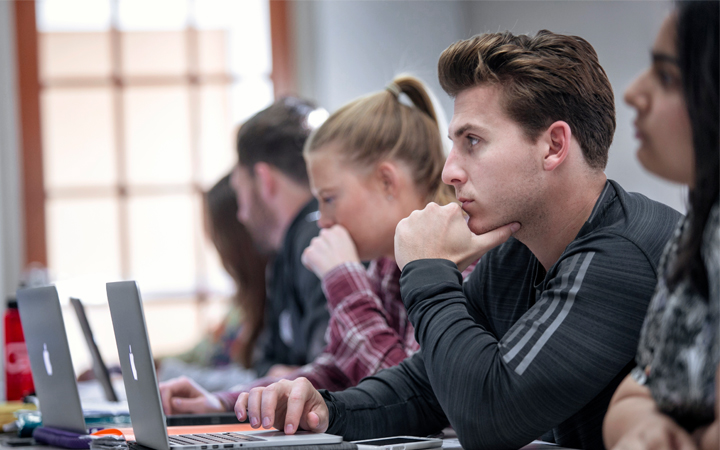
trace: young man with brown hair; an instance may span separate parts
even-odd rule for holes
[[[443,172],[443,181],[454,186],[461,206],[431,204],[399,223],[395,237],[395,257],[402,271],[401,292],[422,351],[398,366],[365,379],[356,387],[338,393],[316,392],[304,381],[283,382],[242,395],[235,406],[239,418],[248,416],[253,426],[278,426],[288,432],[303,429],[341,434],[348,440],[402,434],[427,435],[452,424],[464,448],[517,448],[549,432],[559,445],[580,448],[602,448],[601,423],[614,389],[632,367],[639,331],[655,285],[659,256],[680,215],[669,208],[637,194],[629,194],[603,174],[615,127],[613,91],[591,45],[581,38],[542,31],[533,37],[499,33],[481,35],[449,46],[438,61],[441,86],[456,100],[449,130],[453,145]],[[482,255],[480,263],[464,284],[459,270]]]
[[[319,231],[317,223],[318,205],[311,193],[304,159],[302,153],[304,144],[313,129],[310,115],[317,109],[311,102],[294,97],[287,97],[278,100],[246,121],[238,131],[236,148],[239,161],[232,174],[231,183],[238,199],[238,219],[247,229],[260,252],[271,256],[267,274],[267,295],[264,314],[264,329],[259,339],[259,355],[252,367],[259,376],[282,376],[312,361],[320,355],[325,347],[325,336],[329,319],[327,304],[320,281],[315,274],[303,266],[301,261],[302,253]],[[233,409],[234,394],[227,392],[211,394],[189,379],[182,377],[160,384],[160,390],[166,414],[203,413]]]

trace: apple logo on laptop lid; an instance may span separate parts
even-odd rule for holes
[[[43,346],[43,358],[46,370],[48,376],[52,376],[53,372],[49,351],[48,351],[46,343],[44,343]]]
[[[134,360],[134,356],[132,352],[132,348],[130,344],[129,346],[129,359],[134,379],[136,381],[138,380],[136,367],[135,364]]]

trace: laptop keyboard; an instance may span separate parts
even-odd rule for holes
[[[264,439],[239,433],[231,432],[225,432],[221,433],[209,433],[195,434],[173,435],[169,436],[170,447],[186,446],[190,446],[202,449],[213,449],[232,448],[240,445],[235,444],[257,441],[264,441]]]

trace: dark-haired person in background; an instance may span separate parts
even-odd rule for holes
[[[157,362],[159,380],[163,381],[184,375],[191,378],[207,390],[220,390],[251,381],[257,377],[256,372],[252,369],[254,361],[259,359],[255,351],[258,338],[264,326],[265,292],[265,268],[268,258],[257,250],[248,231],[237,219],[238,204],[228,173],[204,194],[204,215],[206,232],[218,253],[223,266],[234,282],[236,291],[233,296],[231,306],[221,323],[214,328],[192,349],[179,355],[163,358]]]
[[[239,161],[233,172],[232,181],[239,203],[238,220],[247,227],[260,250],[273,255],[268,291],[267,328],[263,359],[254,365],[259,375],[280,376],[315,359],[325,347],[324,336],[329,317],[320,282],[314,274],[302,265],[301,257],[304,250],[318,233],[318,205],[310,190],[305,161],[302,152],[305,142],[318,120],[317,115],[327,114],[309,102],[288,96],[257,114],[242,125],[237,136],[237,149]],[[286,361],[283,368],[277,365],[277,361]]]
[[[324,112],[308,102],[294,97],[288,97],[279,100],[244,123],[238,131],[237,140],[238,165],[234,169],[231,182],[236,192],[239,207],[237,219],[246,227],[260,252],[273,256],[268,268],[265,328],[261,336],[261,359],[253,365],[259,376],[281,376],[315,359],[325,347],[325,337],[329,316],[320,281],[314,273],[304,267],[301,261],[303,251],[320,231],[317,225],[318,206],[310,191],[303,151],[305,141]],[[233,405],[224,405],[221,396],[211,395],[187,378],[180,378],[161,384],[160,390],[166,414],[209,412],[231,410]]]
[[[563,447],[602,449],[602,421],[613,392],[631,368],[645,312],[654,289],[661,252],[681,214],[641,195],[628,193],[603,172],[615,128],[614,100],[611,86],[592,46],[581,38],[542,31],[533,37],[499,33],[481,35],[453,44],[443,52],[438,65],[441,85],[456,100],[449,130],[453,145],[443,171],[443,182],[453,185],[469,221],[456,203],[441,207],[432,203],[399,223],[395,235],[395,257],[401,270],[401,294],[422,350],[395,367],[385,370],[340,393],[317,392],[306,380],[284,381],[240,395],[235,409],[239,418],[293,432],[296,428],[340,434],[348,440],[405,434],[427,435],[452,424],[464,448],[518,448],[552,430],[552,438]],[[461,269],[482,255],[480,262],[464,284]]]
[[[663,256],[657,288],[644,325],[636,358],[637,366],[618,388],[608,411],[604,426],[605,441],[609,449],[643,449],[720,450],[720,401],[717,380],[720,357],[720,214],[719,194],[720,174],[719,152],[720,104],[719,80],[720,66],[720,8],[717,1],[688,2],[682,0],[663,23],[652,50],[652,65],[626,90],[625,99],[637,112],[636,127],[640,145],[636,155],[646,169],[662,177],[689,186],[688,215],[678,227]]]

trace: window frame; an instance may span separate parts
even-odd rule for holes
[[[18,103],[22,183],[21,189],[24,235],[22,254],[24,265],[35,263],[48,267],[46,202],[49,197],[44,183],[42,133],[40,99],[42,87],[39,75],[38,34],[36,22],[36,1],[14,0],[18,93]],[[275,98],[286,95],[295,95],[296,77],[294,59],[295,50],[291,44],[291,9],[289,0],[267,0],[269,4],[272,63],[270,78],[273,82]],[[121,209],[127,210],[128,192],[123,192],[126,181],[125,169],[122,165],[122,154],[124,150],[123,133],[117,132],[116,137],[116,154],[118,158],[118,194]],[[127,222],[121,216],[121,259],[120,264],[122,275],[128,276],[130,263],[128,241]],[[120,57],[116,47],[120,44],[120,32],[113,22],[110,32],[114,58]],[[116,99],[114,112],[117,130],[123,130],[124,125],[116,122],[123,120],[122,103],[122,99]],[[196,85],[190,80],[191,104],[199,102]],[[122,84],[118,73],[113,73],[114,85]],[[191,117],[191,128],[197,128],[198,121],[196,117]],[[186,30],[191,40],[196,31],[189,26]],[[113,61],[113,69],[118,70],[120,61]],[[194,46],[190,42],[189,51],[193,59]],[[122,96],[117,85],[113,95]],[[201,292],[196,292],[199,301],[205,296]],[[199,130],[191,130],[192,140]],[[120,213],[126,220],[129,214],[125,211]],[[193,158],[198,152],[193,150]]]

